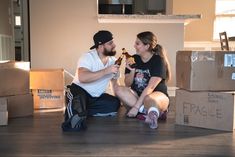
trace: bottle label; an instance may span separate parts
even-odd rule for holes
[[[118,79],[120,76],[120,71],[116,72],[118,73],[113,74],[113,79]]]

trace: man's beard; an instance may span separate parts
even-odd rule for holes
[[[104,49],[103,55],[108,56],[115,56],[116,55],[116,51],[113,49],[110,51],[105,48]]]

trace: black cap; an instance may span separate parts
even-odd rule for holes
[[[113,37],[111,32],[104,30],[100,30],[102,31],[98,31],[93,37],[94,42],[94,46],[93,46],[89,49],[93,49],[99,47],[97,46],[105,43],[113,39]]]

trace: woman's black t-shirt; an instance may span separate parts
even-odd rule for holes
[[[158,77],[162,78],[161,82],[158,84],[154,90],[155,91],[160,91],[168,96],[167,89],[167,87],[165,83],[166,75],[166,66],[164,65],[163,58],[162,58],[158,55],[153,55],[149,61],[145,63],[142,61],[139,55],[133,55],[134,58],[137,65],[135,71],[133,83],[132,82],[131,89],[132,89],[137,92],[138,95],[140,96],[143,91],[147,86],[151,77]],[[126,68],[125,70],[125,74],[130,73],[130,70]]]

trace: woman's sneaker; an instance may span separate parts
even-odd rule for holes
[[[150,128],[153,129],[157,129],[158,125],[158,115],[156,111],[150,111],[146,117],[145,122],[148,123]]]
[[[159,117],[158,120],[162,121],[166,121],[167,120],[167,116],[168,110],[167,111],[161,112]]]
[[[138,120],[145,121],[147,115],[146,114],[138,113],[136,117]]]

